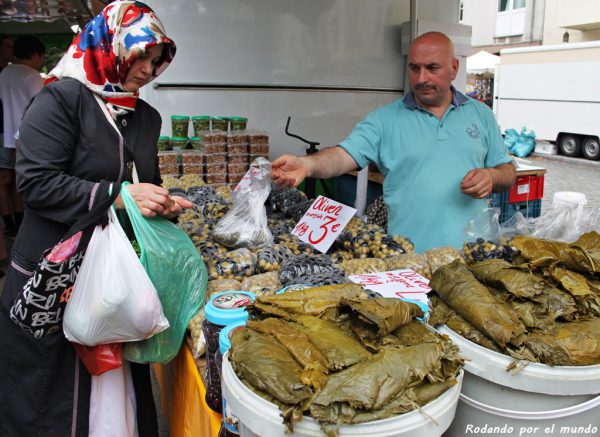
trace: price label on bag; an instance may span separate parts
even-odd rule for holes
[[[251,184],[251,177],[252,173],[253,173],[255,177],[260,177],[261,175],[260,169],[256,167],[251,167],[236,186],[233,191],[241,191],[241,190],[249,188]]]
[[[335,201],[319,195],[292,231],[300,240],[311,245],[321,252],[326,253],[329,248],[354,215],[357,210]]]
[[[362,285],[366,289],[374,291],[385,297],[391,297],[412,299],[421,302],[428,302],[427,293],[431,291],[428,279],[420,275],[411,269],[403,269],[399,270],[366,274],[352,275],[348,277],[352,282]]]

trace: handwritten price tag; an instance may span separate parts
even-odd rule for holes
[[[362,285],[365,288],[376,292],[385,297],[407,298],[426,303],[428,301],[427,294],[432,289],[429,285],[429,280],[410,269],[398,270],[368,274],[352,275],[348,277],[352,282]]]
[[[322,196],[319,196],[307,211],[291,233],[295,235],[301,240],[311,245],[321,252],[326,253],[329,248],[356,212],[356,209],[350,207]]]

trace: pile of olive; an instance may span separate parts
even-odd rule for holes
[[[309,274],[297,277],[290,281],[287,285],[301,285],[320,286],[333,285],[347,283],[348,281],[344,274],[339,272],[335,272],[333,273],[327,273]]]
[[[297,204],[303,202],[307,200],[306,194],[299,190],[294,188],[277,192],[270,197],[270,204],[271,210],[277,212],[281,212],[288,215],[288,210]]]
[[[432,275],[436,270],[441,267],[448,264],[457,259],[464,261],[464,259],[460,252],[454,247],[441,247],[437,248],[431,249],[425,252]]]
[[[211,240],[203,239],[196,237],[192,237],[192,241],[194,244],[198,252],[202,257],[205,263],[208,263],[211,259],[217,255],[221,255],[227,253],[229,249]]]
[[[414,250],[414,245],[408,238],[396,235],[379,234],[374,238],[372,239],[369,247],[372,255],[377,258],[383,259],[411,252]]]
[[[344,271],[346,275],[352,275],[372,273],[381,272],[385,272],[387,268],[386,262],[380,259],[374,258],[366,258],[362,259],[355,259],[342,261],[338,266]]]
[[[264,295],[273,294],[277,291],[282,288],[279,281],[278,272],[274,271],[251,276],[245,279],[242,284],[242,289],[245,291],[250,291],[255,293],[258,295]]]
[[[286,214],[296,223],[300,221],[306,212],[310,207],[314,201],[314,199],[310,199],[303,201],[296,203],[298,204],[293,205],[287,209]]]
[[[279,270],[279,277],[280,281],[284,286],[293,283],[303,283],[296,281],[296,278],[302,277],[304,278],[319,274],[334,275],[339,275],[344,276],[344,272],[339,268],[333,265],[330,259],[327,255],[314,255],[302,254],[288,260],[284,261]]]
[[[291,234],[281,234],[274,237],[275,244],[281,244],[285,246],[292,251],[293,255],[307,254],[311,254],[316,253],[316,250],[311,246],[305,243],[298,239],[295,235]]]
[[[496,243],[479,237],[475,242],[465,242],[463,246],[463,250],[467,261],[469,264],[490,259],[503,259],[511,263],[518,254],[518,250],[517,249],[505,244]]]
[[[330,254],[329,255],[331,260],[333,264],[339,264],[347,260],[353,260],[354,258],[353,254],[350,252],[343,249],[342,249],[334,251]]]
[[[384,229],[387,229],[387,223],[388,219],[387,214],[387,208],[385,204],[382,196],[380,196],[370,205],[366,208],[367,221],[368,223],[375,224],[380,226]]]
[[[282,244],[274,244],[273,246],[256,252],[257,257],[258,269],[262,273],[274,271],[278,270],[282,262],[293,257],[294,255],[290,249]]]
[[[191,187],[204,186],[205,184],[201,175],[197,174],[184,174],[179,179],[179,187],[186,191],[190,189]],[[164,180],[163,185],[164,187]]]
[[[426,278],[431,279],[431,271],[427,257],[423,254],[419,254],[412,252],[414,253],[407,253],[385,259],[388,271],[407,269],[411,269]]]

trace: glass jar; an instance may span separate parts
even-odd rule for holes
[[[226,397],[222,396],[222,408],[223,422],[220,429],[219,437],[232,437],[240,435],[239,426],[239,420],[227,403]],[[231,324],[222,329],[219,335],[219,351],[216,357],[217,367],[220,377],[222,377],[222,362],[224,354],[229,350],[231,345],[230,340],[230,335],[236,330],[246,325],[246,321]]]
[[[201,136],[195,136],[190,139],[191,147],[193,149],[197,151],[202,152],[204,151],[204,144]]]
[[[179,137],[175,136],[171,138],[171,141],[172,149],[176,151],[180,150],[184,150],[187,146],[189,142],[189,138],[187,137]]]
[[[206,115],[199,115],[197,116],[192,116],[192,123],[195,136],[200,136],[204,132],[210,130],[210,116]]]
[[[253,302],[255,297],[254,293],[242,291],[226,291],[212,296],[205,308],[206,318],[203,323],[202,328],[206,342],[206,359],[207,363],[206,378],[207,383],[205,399],[208,406],[216,412],[221,413],[222,409],[221,378],[216,359],[219,352],[219,334],[224,327],[232,323],[245,322],[248,317],[245,307]]]
[[[157,147],[158,151],[167,151],[172,150],[172,148],[169,136],[160,136],[157,142]]]
[[[188,137],[189,120],[190,120],[189,116],[173,115],[171,116],[172,134],[173,137]]]
[[[212,130],[218,130],[226,132],[228,131],[228,120],[224,117],[211,117],[211,122]]]
[[[247,123],[248,119],[245,117],[241,117],[233,116],[231,117],[230,118],[230,125],[231,131],[242,131],[246,129],[247,127]]]

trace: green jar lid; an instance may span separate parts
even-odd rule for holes
[[[174,141],[187,141],[185,142],[189,141],[189,138],[187,137],[172,137],[171,140]]]
[[[192,116],[192,120],[209,120],[210,118],[210,116],[206,115],[198,115],[196,116]]]
[[[176,115],[172,115],[171,118],[171,120],[188,120],[191,118],[188,116]]]
[[[234,116],[230,117],[230,120],[237,121],[247,121],[248,119],[247,117],[243,117]]]
[[[202,139],[202,137],[196,136],[192,137],[191,136],[191,141],[201,141]]]
[[[160,136],[159,139],[159,141],[169,141],[170,139],[170,137],[168,136]]]
[[[218,116],[211,116],[211,118],[210,116],[211,120],[224,120],[224,117]]]

